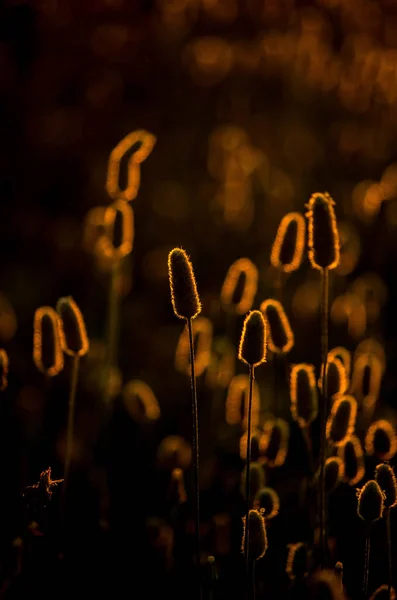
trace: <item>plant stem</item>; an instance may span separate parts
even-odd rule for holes
[[[193,426],[193,447],[194,469],[194,485],[195,507],[196,550],[196,556],[198,579],[199,598],[201,599],[202,593],[200,571],[200,559],[201,555],[200,548],[200,524],[199,501],[199,433],[198,418],[197,395],[195,371],[194,350],[192,324],[191,319],[187,319],[187,324],[189,337],[190,355],[191,377],[192,404]]]
[[[76,354],[73,358],[70,387],[68,409],[68,423],[67,428],[66,449],[65,456],[64,471],[63,494],[65,493],[67,486],[71,463],[72,459],[73,445],[74,425],[75,413],[76,395],[79,371],[80,357]]]
[[[365,546],[365,552],[364,571],[363,592],[365,599],[367,596],[368,591],[369,569],[370,547],[370,532],[367,533],[367,534]]]
[[[391,539],[390,516],[390,509],[385,507],[386,534],[387,538],[387,544],[388,566],[388,595],[391,599],[392,576],[392,564],[391,543]]]
[[[252,561],[252,600],[256,600],[256,575],[255,577],[256,572],[255,568],[256,560]]]
[[[249,521],[250,499],[250,472],[251,450],[251,425],[252,403],[253,390],[254,372],[254,367],[250,365],[249,370],[249,399],[247,415],[247,439],[246,462],[246,506],[245,525],[244,548],[244,553],[245,567],[247,582],[247,587],[248,589],[249,566],[248,550],[249,544]]]
[[[322,293],[321,302],[321,350],[322,382],[320,400],[321,429],[320,450],[319,504],[320,518],[320,547],[321,551],[320,555],[322,568],[326,566],[327,545],[326,534],[326,513],[325,490],[325,467],[327,443],[326,438],[326,426],[329,408],[328,403],[326,368],[328,349],[328,325],[329,311],[328,302],[329,284],[328,269],[322,269],[321,274]]]
[[[105,406],[109,406],[109,401],[111,370],[117,363],[117,345],[119,328],[118,324],[119,320],[119,297],[118,282],[120,271],[121,260],[117,260],[112,266],[109,288],[108,311],[107,336],[107,360],[105,372],[106,382],[105,380],[104,391]]]

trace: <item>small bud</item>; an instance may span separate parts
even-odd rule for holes
[[[247,315],[243,325],[238,354],[238,358],[250,366],[255,367],[266,361],[266,324],[261,312],[257,310],[253,310]]]
[[[197,287],[192,265],[185,251],[181,248],[175,248],[169,253],[168,260],[168,266],[171,297],[174,312],[177,317],[183,319],[194,319],[201,311],[201,305],[197,290]]]
[[[61,326],[60,319],[56,311],[52,308],[48,306],[43,306],[36,310],[34,317],[33,350],[33,359],[35,364],[39,371],[51,377],[56,375],[63,369],[64,361],[61,343]]]
[[[334,209],[335,203],[329,194],[315,193],[311,197],[307,206],[308,210],[306,214],[308,221],[308,243],[309,251],[308,255],[312,268],[321,270],[326,269],[334,269],[338,266],[340,259],[340,241]]]
[[[388,464],[382,463],[377,466],[375,472],[375,479],[379,485],[380,489],[384,492],[385,496],[384,502],[385,506],[389,509],[397,505],[397,483],[393,468]]]
[[[263,301],[259,309],[263,313],[267,326],[267,339],[268,345],[271,351],[278,354],[284,354],[289,352],[292,348],[294,344],[294,335],[287,316],[282,305],[278,300],[270,299]]]
[[[250,560],[258,560],[265,555],[268,545],[265,522],[262,514],[257,510],[253,509],[249,511],[248,524],[248,556]],[[243,517],[244,530],[243,532],[241,549],[244,551],[244,547],[246,531],[246,518]]]
[[[369,525],[382,517],[384,505],[384,495],[377,482],[373,480],[369,480],[361,490],[357,490],[358,500],[358,507],[357,511],[359,516]]]
[[[397,451],[397,438],[395,430],[391,423],[384,419],[373,422],[369,427],[365,439],[365,446],[367,454],[374,455],[379,459],[383,461],[389,461],[394,457]]]

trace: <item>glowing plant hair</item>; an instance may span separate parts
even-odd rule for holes
[[[339,346],[330,350],[328,354],[328,360],[334,358],[338,358],[343,364],[345,369],[345,373],[347,381],[347,386],[349,381],[351,370],[351,354],[345,347]]]
[[[137,422],[154,421],[159,419],[161,414],[160,408],[157,399],[149,385],[140,380],[132,380],[124,386],[123,395],[124,406],[133,420]]]
[[[376,480],[370,480],[359,490],[357,490],[358,504],[357,513],[366,523],[370,525],[375,521],[382,517],[384,506],[384,495]]]
[[[60,298],[57,303],[56,309],[60,319],[60,337],[62,349],[65,353],[71,356],[82,356],[88,353],[89,347],[89,343],[83,316],[79,308],[71,296]]]
[[[261,512],[255,509],[251,509],[249,512],[248,521],[248,556],[250,560],[258,560],[265,555],[268,545],[265,521]],[[244,530],[242,540],[242,551],[244,551],[245,546],[246,528],[246,517],[243,517]]]
[[[337,453],[340,459],[343,460],[344,466],[344,481],[353,487],[362,480],[365,474],[364,452],[360,441],[358,437],[353,435],[342,444],[337,447]]]
[[[307,428],[310,424],[317,417],[318,411],[318,399],[315,375],[315,369],[313,365],[304,363],[300,363],[292,366],[291,371],[290,380],[291,413],[294,420],[297,421],[301,428]]]
[[[265,422],[262,435],[260,439],[260,451],[265,463],[270,467],[278,467],[284,464],[288,451],[289,435],[290,431],[288,422],[280,418],[276,418]]]
[[[132,201],[137,195],[140,184],[140,171],[139,164],[145,160],[151,152],[156,142],[156,137],[144,130],[138,130],[129,134],[119,142],[110,154],[109,158],[107,175],[106,188],[110,197],[114,199],[121,198],[126,201]],[[128,167],[128,181],[126,189],[121,190],[119,186],[120,164],[123,157],[136,143],[139,147],[129,160]]]
[[[280,501],[279,497],[277,493],[273,488],[269,487],[261,487],[256,494],[254,502],[254,507],[258,510],[263,511],[263,515],[266,521],[270,520],[277,516],[279,512],[280,506]]]
[[[268,299],[261,303],[260,310],[264,316],[267,326],[267,338],[268,346],[273,353],[284,354],[290,351],[294,344],[294,335],[287,316],[282,305],[278,300],[272,299]]]
[[[385,507],[389,509],[397,505],[397,483],[394,471],[390,465],[386,463],[382,463],[377,466],[375,472],[375,479],[379,485],[379,486],[385,495],[384,502]]]
[[[367,431],[365,439],[365,448],[368,455],[374,455],[379,459],[385,461],[391,460],[395,455],[397,451],[397,438],[395,429],[389,421],[382,419],[384,420],[377,420],[370,425]]]
[[[279,225],[275,239],[272,247],[270,259],[272,266],[286,273],[297,270],[301,264],[305,245],[305,237],[306,225],[304,217],[300,212],[290,212],[283,217]]]
[[[115,262],[120,260],[132,252],[135,231],[134,226],[134,212],[130,205],[122,200],[118,199],[108,206],[106,208],[104,215],[104,235],[99,238],[97,251],[100,251],[102,255]]]
[[[308,574],[309,567],[308,562],[308,549],[305,543],[300,542],[288,544],[288,552],[286,564],[286,573],[291,581],[298,580],[303,580]]]
[[[309,250],[308,255],[312,268],[320,270],[327,269],[334,269],[338,266],[340,258],[340,244],[336,218],[334,210],[335,202],[328,193],[315,193],[311,197],[307,206],[308,211],[306,215],[308,219],[308,246]]]
[[[229,385],[226,402],[226,422],[230,425],[236,425],[242,422],[244,429],[247,429],[247,422],[249,387],[249,375],[241,374],[233,377]],[[260,395],[259,388],[255,380],[253,386],[252,411],[252,427],[254,428],[258,426],[259,422],[260,400]],[[242,418],[242,403],[244,403],[243,419]]]
[[[228,271],[222,287],[220,296],[221,302],[225,309],[232,311],[238,314],[244,314],[251,309],[257,291],[258,281],[258,268],[247,258],[240,258],[231,265]],[[240,299],[238,303],[234,305],[232,303],[233,295],[237,286],[241,274],[245,275],[245,285]]]
[[[341,360],[337,358],[328,356],[326,368],[327,386],[327,395],[334,400],[344,394],[347,390],[348,383],[344,366]],[[322,389],[322,377],[319,378],[319,388]]]
[[[185,470],[190,466],[192,459],[192,449],[189,443],[185,439],[178,435],[171,435],[164,438],[160,443],[157,449],[156,457],[158,466],[172,471],[173,469],[178,468]]]
[[[194,338],[197,338],[197,348],[195,352],[195,372],[197,377],[201,375],[209,365],[211,357],[212,333],[212,324],[210,320],[200,315],[194,320],[192,325]],[[175,358],[175,368],[179,371],[190,375],[190,349],[188,328],[184,328],[178,341]]]
[[[8,379],[9,361],[7,352],[3,349],[0,349],[0,392],[4,392],[7,387],[8,383]]]
[[[239,360],[245,363],[251,367],[256,367],[266,361],[266,324],[263,316],[261,312],[257,310],[254,310],[249,312],[245,319],[240,340],[238,355]]]
[[[357,401],[351,396],[345,395],[335,400],[326,424],[326,436],[329,441],[336,446],[340,446],[353,434],[355,426],[357,411]]]
[[[328,457],[325,464],[325,490],[328,495],[335,490],[338,485],[342,482],[344,475],[344,463],[338,456]]]
[[[363,403],[364,411],[371,417],[375,408],[379,395],[382,377],[382,365],[380,360],[376,355],[368,353],[362,353],[354,360],[353,371],[350,390],[357,397],[358,401]]]
[[[46,375],[51,377],[56,375],[63,369],[64,363],[61,341],[61,326],[59,316],[55,310],[47,305],[35,310],[33,330],[34,328],[33,339],[33,359],[35,364],[39,371]]]
[[[197,290],[197,287],[192,265],[185,251],[181,248],[175,248],[169,253],[168,260],[168,267],[171,298],[174,313],[178,318],[190,320],[196,317],[201,311],[201,304]]]

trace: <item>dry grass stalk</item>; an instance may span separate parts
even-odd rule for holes
[[[357,413],[357,402],[352,396],[344,395],[336,400],[333,405],[326,426],[326,437],[329,442],[336,446],[342,445],[352,435],[354,431]]]
[[[353,435],[343,443],[337,447],[337,452],[339,457],[344,463],[344,481],[350,485],[353,486],[357,485],[363,478],[365,474],[365,469],[364,454],[361,442],[357,436]]]

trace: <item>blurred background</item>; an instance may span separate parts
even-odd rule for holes
[[[221,304],[220,293],[229,266],[240,257],[250,258],[259,271],[258,289],[252,307],[279,293],[279,279],[269,257],[280,220],[289,211],[302,211],[313,191],[328,191],[335,200],[342,244],[342,261],[330,279],[330,347],[343,345],[353,352],[362,341],[379,342],[385,370],[375,416],[396,423],[397,184],[397,2],[390,0],[78,0],[4,1],[0,9],[0,251],[0,342],[10,358],[9,386],[0,396],[0,434],[2,485],[0,500],[2,594],[10,598],[38,590],[44,595],[105,592],[121,598],[145,586],[147,596],[155,597],[160,590],[186,597],[189,572],[189,500],[183,540],[167,516],[168,471],[155,455],[162,438],[178,434],[191,443],[190,382],[187,374],[175,368],[175,353],[184,324],[172,315],[166,258],[173,246],[183,246],[192,258],[205,317],[211,320],[213,340],[224,336],[236,348],[244,315],[231,317]],[[50,465],[54,479],[62,478],[71,361],[57,377],[47,378],[37,370],[31,358],[34,310],[71,294],[83,312],[90,341],[90,353],[82,359],[78,395],[68,533],[64,560],[55,549],[56,524],[44,535],[41,527],[26,540],[27,527],[32,520],[21,493]],[[229,545],[217,552],[222,558],[218,597],[236,597],[240,513],[239,476],[244,464],[238,453],[242,428],[224,422],[225,391],[210,382],[207,368],[198,381],[201,422],[203,551],[216,555],[215,531],[231,521]],[[110,269],[95,250],[101,211],[111,202],[105,186],[110,151],[131,131],[144,129],[156,137],[156,145],[140,166],[141,182],[134,201],[135,235],[132,253],[124,260],[120,280],[120,317],[117,364],[112,372],[110,402],[104,403],[100,383],[105,361]],[[297,518],[296,488],[307,475],[304,445],[290,415],[285,361],[279,367],[258,369],[262,417],[269,411],[291,423],[290,449],[285,465],[267,474],[282,501],[279,517],[268,537],[275,540],[263,569],[274,576],[265,586],[269,597],[280,597],[286,587],[285,548],[288,542],[306,541],[311,515]],[[319,277],[305,258],[300,268],[283,280],[282,299],[296,337],[288,361],[320,364]],[[132,378],[149,384],[161,408],[161,418],[149,424],[130,414],[122,391]],[[355,490],[348,489],[336,499],[335,528],[342,531],[346,520],[355,532]],[[25,549],[28,576],[13,579],[21,544]],[[347,586],[353,597],[361,576],[346,564]],[[351,556],[361,566],[363,547],[360,537]],[[193,476],[188,468],[185,482],[189,499]],[[382,565],[373,583],[384,583]],[[235,365],[236,373],[245,373],[244,365]],[[346,555],[352,550],[342,539]]]

